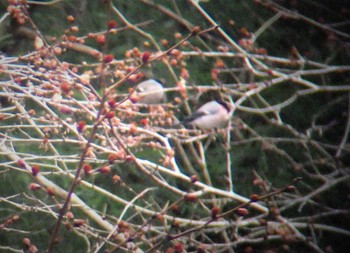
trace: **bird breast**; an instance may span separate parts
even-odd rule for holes
[[[224,111],[217,113],[213,114],[209,113],[198,118],[189,123],[197,128],[204,129],[223,128],[227,126],[229,117],[225,111]]]

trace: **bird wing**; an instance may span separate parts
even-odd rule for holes
[[[187,124],[185,123],[189,123],[193,121],[194,121],[194,120],[209,114],[209,112],[207,111],[197,111],[187,117],[185,117],[182,121],[182,123]]]

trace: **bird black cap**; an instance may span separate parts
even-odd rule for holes
[[[230,106],[225,102],[221,100],[216,100],[216,102],[223,106],[227,111],[228,113],[231,109]]]

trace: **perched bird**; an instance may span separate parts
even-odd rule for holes
[[[231,109],[229,105],[222,101],[217,101],[213,100],[203,105],[198,109],[191,115],[185,118],[182,122],[185,126],[191,126],[196,127],[202,129],[223,128],[227,126],[229,121],[230,115],[230,111]]]
[[[165,96],[162,84],[160,82],[153,79],[149,79],[142,82],[137,85],[135,92],[134,101],[135,99],[137,103],[146,104],[157,104],[165,101]]]

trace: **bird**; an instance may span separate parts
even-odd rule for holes
[[[182,123],[186,126],[196,127],[197,128],[202,129],[225,128],[228,124],[230,117],[230,113],[231,109],[229,105],[223,101],[217,100],[213,100],[203,105],[193,113],[189,116],[183,119]]]
[[[134,97],[137,103],[144,104],[157,104],[165,101],[165,95],[164,91],[163,86],[160,81],[152,79],[148,79],[138,84],[135,90],[135,94],[136,93]]]

